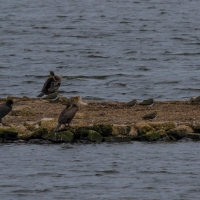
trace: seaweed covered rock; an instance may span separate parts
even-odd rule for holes
[[[151,127],[148,123],[141,121],[143,122],[139,122],[135,124],[135,127],[138,133],[138,136],[144,135],[155,130],[153,129],[155,128]]]
[[[172,129],[176,127],[176,124],[174,122],[170,121],[166,122],[149,122],[148,124],[156,130],[161,130],[161,129],[166,131]]]
[[[8,128],[6,129],[0,129],[0,138],[3,140],[1,141],[6,140],[18,140],[18,131],[17,133],[16,129],[12,128]]]
[[[106,137],[112,135],[112,130],[113,132],[112,125],[108,124],[96,124],[91,127],[89,128],[97,132],[103,136],[104,137]]]
[[[61,142],[70,142],[74,141],[74,132],[73,134],[70,130],[66,130],[64,131],[56,132],[54,131],[47,133],[42,136],[42,138],[50,141],[58,143]]]
[[[104,139],[99,133],[93,130],[84,130],[81,132],[80,139],[88,140],[94,142],[102,142]]]

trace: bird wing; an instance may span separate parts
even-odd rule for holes
[[[50,87],[53,81],[53,78],[48,78],[44,84],[42,90],[40,91],[48,90]]]
[[[8,107],[7,105],[0,105],[0,119],[7,115],[12,109],[12,107]]]

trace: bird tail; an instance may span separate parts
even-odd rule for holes
[[[42,92],[36,97],[41,97],[45,95],[45,94],[46,93]]]
[[[57,127],[53,130],[58,131],[60,127],[62,124],[58,123]]]

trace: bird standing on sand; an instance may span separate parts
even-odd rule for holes
[[[148,114],[144,116],[143,117],[144,120],[151,120],[156,118],[157,116],[157,112],[155,110],[155,112]]]
[[[69,102],[66,106],[66,107],[61,113],[58,120],[58,124],[56,128],[55,127],[55,131],[58,131],[61,125],[64,124],[68,126],[70,126],[70,123],[74,117],[79,108],[77,104],[74,102]]]
[[[137,100],[135,99],[133,99],[133,100],[127,103],[126,102],[126,106],[133,107],[137,104]]]
[[[151,99],[143,100],[143,102],[139,103],[139,105],[148,106],[152,106],[154,102],[154,99],[153,98],[149,98]]]
[[[12,109],[13,101],[12,100],[8,100],[7,99],[6,104],[4,104],[0,105],[0,122],[3,126],[4,124],[2,122],[2,118],[6,116]]]
[[[40,94],[36,97],[41,97],[46,94],[47,95],[51,93],[53,93],[60,87],[62,78],[60,77],[62,76],[56,75],[55,75],[53,71],[50,71],[50,75],[51,77],[47,79],[43,86],[43,87]]]

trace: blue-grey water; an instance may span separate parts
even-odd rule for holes
[[[152,97],[157,100],[180,99],[188,99],[193,96],[198,96],[200,81],[199,77],[200,63],[200,27],[199,23],[200,15],[199,9],[200,5],[199,0],[126,0],[85,0],[81,1],[73,0],[44,0],[40,1],[22,0],[10,0],[4,1],[0,0],[0,97],[15,96],[23,96],[36,97],[41,89],[43,84],[51,70],[63,77],[60,95],[68,97],[79,95],[87,99],[96,99],[126,101],[134,98],[140,100]]]
[[[193,199],[198,200],[200,195],[200,173],[199,169],[200,163],[200,154],[199,143],[190,142],[164,143],[160,144],[156,143],[155,144],[134,142],[132,143],[115,144],[79,145],[76,144],[72,145],[67,144],[55,145],[19,145],[15,144],[7,145],[0,145],[1,152],[0,161],[0,199],[9,200],[28,200],[43,199],[48,200],[61,199],[106,200],[120,199],[121,200],[170,200],[186,200]]]
[[[79,95],[86,99],[94,99],[128,101],[134,98],[138,100],[152,97],[156,100],[184,100],[194,96],[199,96],[200,44],[200,0],[84,0],[80,1],[74,0],[44,0],[40,1],[22,0],[0,0],[0,98],[10,96],[22,96],[37,97],[51,69],[57,74],[62,75],[62,84],[59,90],[61,95],[67,97]],[[136,143],[124,144],[72,145],[0,145],[0,199],[8,200],[39,199],[132,199],[165,199],[199,199],[200,192],[199,153],[199,143],[185,142],[186,143],[162,144]]]

